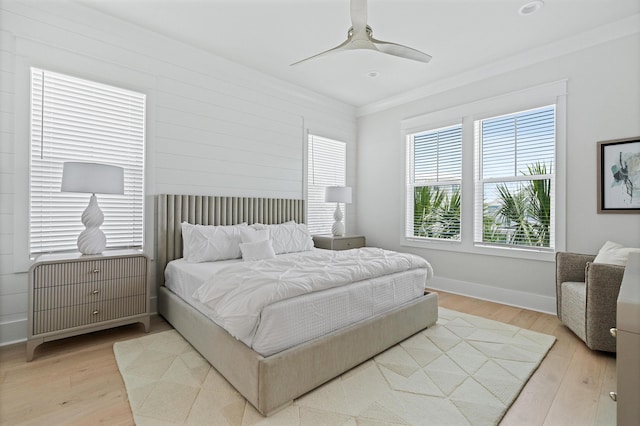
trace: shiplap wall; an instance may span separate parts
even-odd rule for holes
[[[29,67],[34,66],[147,93],[145,185],[146,195],[145,252],[153,254],[152,195],[160,193],[259,196],[291,198],[303,197],[306,132],[347,141],[348,183],[355,187],[355,145],[356,125],[354,108],[127,23],[69,1],[43,2],[21,2],[13,0],[0,0],[0,292],[0,345],[26,338],[27,282],[26,271],[30,265],[27,254],[29,86]],[[349,229],[355,229],[353,210],[347,217]]]

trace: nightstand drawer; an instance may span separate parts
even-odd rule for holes
[[[147,299],[145,294],[123,298],[113,299],[104,301],[35,312],[33,314],[33,334],[35,335],[82,326],[139,314],[144,314],[146,311]]]
[[[127,257],[125,258],[97,259],[96,260],[50,263],[41,264],[36,266],[33,271],[33,282],[36,289],[45,287],[65,285],[106,280],[123,277],[142,276],[146,276],[147,270],[147,265],[146,258],[142,257]]]
[[[344,250],[364,247],[365,243],[365,237],[345,237],[338,239],[334,239],[332,246],[332,250]]]
[[[50,286],[35,289],[33,295],[33,307],[34,311],[50,310],[68,306],[72,306],[89,303],[143,294],[146,292],[146,283],[145,276],[135,276],[137,277],[114,279],[112,280],[82,283],[71,285]]]
[[[113,327],[140,322],[144,325],[145,331],[149,331],[150,315],[148,260],[146,256],[138,251],[130,250],[116,250],[97,255],[82,255],[78,253],[41,255],[29,270],[29,301],[28,320],[27,361],[31,361],[36,347],[45,342]]]
[[[364,247],[366,244],[365,237],[360,235],[346,236],[318,235],[314,235],[313,238],[314,246],[317,248],[333,250],[344,250]]]

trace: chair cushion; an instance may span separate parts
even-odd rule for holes
[[[563,282],[561,285],[561,302],[562,322],[584,341],[586,341],[585,310],[586,308],[586,286],[584,282]]]

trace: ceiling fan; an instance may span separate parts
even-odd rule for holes
[[[373,38],[373,32],[371,27],[367,25],[367,0],[350,0],[352,26],[348,31],[347,36],[347,40],[336,47],[291,64],[293,66],[322,56],[341,51],[363,49],[378,51],[382,53],[426,63],[433,58],[429,55],[409,47],[394,43],[382,41]]]

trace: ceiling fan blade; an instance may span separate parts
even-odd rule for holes
[[[432,56],[412,48],[403,45],[377,40],[370,36],[371,41],[377,49],[377,50],[383,53],[420,62],[427,63],[432,59]]]
[[[367,0],[351,0],[350,6],[351,12],[351,17],[353,33],[355,34],[365,30],[367,25]]]
[[[367,0],[350,0],[351,16],[352,27],[348,30],[348,39],[341,44],[331,49],[291,64],[292,66],[339,51],[346,50],[357,50],[361,49],[376,50],[383,53],[424,63],[428,63],[432,58],[430,55],[409,47],[394,43],[374,39],[372,35],[373,31],[367,24]]]
[[[350,45],[351,39],[347,39],[346,41],[337,46],[333,48],[312,56],[301,60],[294,63],[290,64],[290,66],[294,66],[310,60],[340,51],[345,50],[349,50],[353,48]]]

